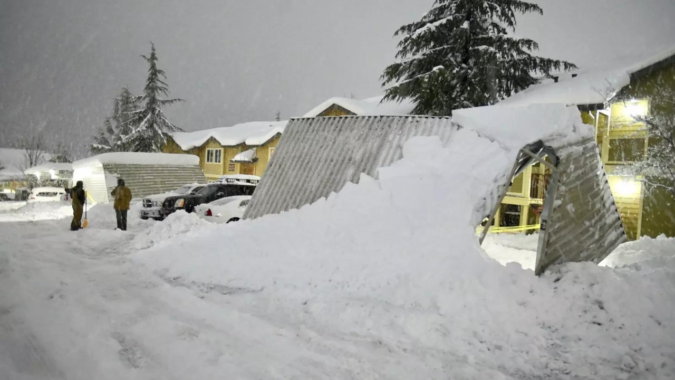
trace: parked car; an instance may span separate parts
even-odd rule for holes
[[[216,223],[225,223],[236,222],[243,218],[244,213],[250,201],[251,196],[234,196],[230,197],[222,198],[209,203],[199,205],[195,207],[195,213],[202,219]]]
[[[64,188],[52,187],[37,187],[33,188],[27,200],[28,203],[35,202],[44,202],[61,201],[65,201],[69,200],[69,196]]]
[[[195,194],[190,194],[168,197],[164,202],[161,211],[162,217],[166,217],[178,210],[184,210],[189,213],[194,211],[195,207],[199,205],[212,202],[219,199],[235,196],[252,195],[257,185],[240,182],[233,182],[231,183],[213,183],[206,186]]]
[[[0,202],[7,201],[14,201],[5,193],[0,193]]]
[[[234,175],[224,175],[218,178],[217,183],[245,183],[255,185],[259,183],[261,177],[252,175],[236,174]]]
[[[145,220],[152,218],[156,220],[164,219],[161,213],[162,206],[167,197],[178,196],[191,194],[195,194],[205,186],[204,184],[188,184],[180,187],[174,191],[161,194],[157,194],[148,196],[143,199],[142,204],[143,208],[140,212],[140,217]]]

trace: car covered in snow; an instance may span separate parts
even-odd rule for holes
[[[171,214],[179,210],[183,210],[189,213],[194,211],[196,206],[212,202],[226,197],[241,196],[245,195],[249,196],[253,194],[257,185],[238,181],[232,181],[223,183],[216,182],[209,184],[194,194],[190,194],[167,197],[162,206],[161,213],[162,217],[166,217]]]
[[[0,193],[0,202],[8,201],[12,201],[14,200],[7,195],[9,194],[4,193]]]
[[[66,201],[70,199],[68,194],[64,188],[54,187],[37,187],[32,189],[30,194],[27,200],[28,203],[37,202],[45,202],[62,201]]]
[[[199,205],[195,207],[195,213],[202,219],[216,223],[228,223],[238,221],[243,218],[244,213],[250,201],[251,196],[232,196],[216,200],[210,203]]]
[[[150,195],[143,198],[142,204],[142,208],[140,212],[140,218],[146,220],[152,218],[160,221],[163,218],[161,212],[162,206],[164,202],[168,197],[195,194],[205,186],[207,185],[203,184],[193,183],[195,184],[188,184],[180,187],[173,191],[161,194]]]

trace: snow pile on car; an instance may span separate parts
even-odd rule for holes
[[[175,226],[149,231],[146,239],[152,239],[155,232],[164,245],[134,254],[135,259],[168,278],[179,278],[194,283],[225,286],[242,291],[232,302],[255,313],[275,315],[317,339],[318,335],[359,337],[398,352],[406,352],[421,378],[629,378],[664,378],[675,375],[675,315],[674,264],[652,269],[649,275],[631,268],[616,270],[587,263],[567,265],[539,279],[516,264],[504,267],[486,255],[477,242],[474,229],[494,201],[494,187],[513,164],[515,143],[502,145],[467,129],[460,129],[445,149],[437,137],[416,137],[405,143],[402,160],[379,171],[378,181],[363,175],[358,185],[348,184],[341,192],[300,209],[204,231],[197,219],[182,214],[171,221]],[[558,135],[571,132],[557,125]]]
[[[174,238],[179,236],[183,239],[210,232],[215,225],[201,219],[194,214],[189,214],[181,210],[168,216],[164,221],[160,222],[146,221],[153,224],[150,227],[138,233],[135,237],[133,243],[134,248],[139,249],[146,249],[152,247],[161,247],[165,245],[169,242],[174,243]]]

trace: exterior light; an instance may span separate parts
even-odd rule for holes
[[[625,197],[634,198],[639,196],[641,188],[640,183],[632,179],[622,179],[616,183],[615,188],[615,192],[616,196],[621,197]]]

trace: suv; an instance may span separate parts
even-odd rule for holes
[[[189,213],[194,211],[195,206],[202,204],[211,202],[218,199],[234,196],[252,195],[257,185],[237,181],[230,183],[213,183],[206,186],[195,194],[191,194],[176,196],[172,196],[165,199],[161,211],[161,216],[164,218],[178,210],[184,210]]]
[[[37,202],[65,201],[69,200],[68,193],[67,195],[66,189],[57,187],[37,187],[33,188],[27,201],[28,203]]]
[[[174,191],[161,194],[151,195],[144,198],[142,202],[143,209],[140,212],[140,217],[145,220],[152,218],[156,220],[164,219],[161,213],[162,206],[166,198],[173,196],[176,196],[194,194],[207,185],[194,183],[182,186]]]

